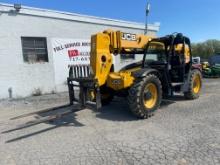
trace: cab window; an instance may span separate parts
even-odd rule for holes
[[[150,63],[156,61],[162,62],[166,62],[166,58],[165,47],[164,43],[158,42],[151,42],[148,47],[147,50],[146,56],[145,59],[145,63]]]

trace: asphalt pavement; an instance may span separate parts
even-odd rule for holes
[[[41,96],[15,100],[4,100],[0,101],[0,165],[94,165],[134,165],[144,164],[149,165],[165,164],[170,165],[186,165],[190,164],[201,165],[220,165],[220,79],[205,79],[202,92],[199,99],[191,101],[187,101],[181,96],[177,96],[170,101],[165,101],[155,115],[148,119],[140,120],[133,116],[129,110],[125,99],[115,98],[110,105],[103,108],[98,112],[91,109],[85,109],[69,115],[64,118],[31,126],[26,128],[5,133],[4,132],[14,128],[29,121],[60,112],[69,110],[69,108],[62,108],[54,112],[45,114],[37,114],[33,116],[15,120],[9,119],[26,113],[33,112],[46,108],[53,107],[68,103],[68,97],[67,93]]]

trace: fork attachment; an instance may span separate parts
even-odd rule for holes
[[[67,79],[68,89],[69,93],[69,97],[70,105],[72,105],[76,102],[80,104],[81,106],[81,108],[85,108],[88,102],[92,102],[95,103],[97,111],[98,110],[101,108],[101,99],[100,88],[97,84],[97,80],[90,76],[89,75],[90,72],[87,70],[85,73],[84,67],[72,66],[70,66],[69,72],[69,76]],[[91,92],[92,90],[94,94],[94,98],[89,98],[89,92]],[[77,100],[76,95],[77,91],[79,95],[78,99]]]

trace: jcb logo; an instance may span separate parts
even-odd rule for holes
[[[134,41],[138,40],[136,38],[136,35],[134,34],[126,33],[122,33],[122,40]]]

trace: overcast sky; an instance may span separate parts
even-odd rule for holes
[[[193,42],[199,42],[204,41],[208,39],[220,39],[220,0],[181,0],[183,1],[175,0],[148,0],[151,4],[151,12],[149,16],[149,23],[160,22],[161,26],[160,31],[157,35],[161,36],[175,32],[181,32],[190,37]],[[7,3],[20,3],[27,6],[43,8],[71,12],[90,15],[130,21],[140,22],[145,23],[145,8],[147,0],[0,0],[0,2]]]

